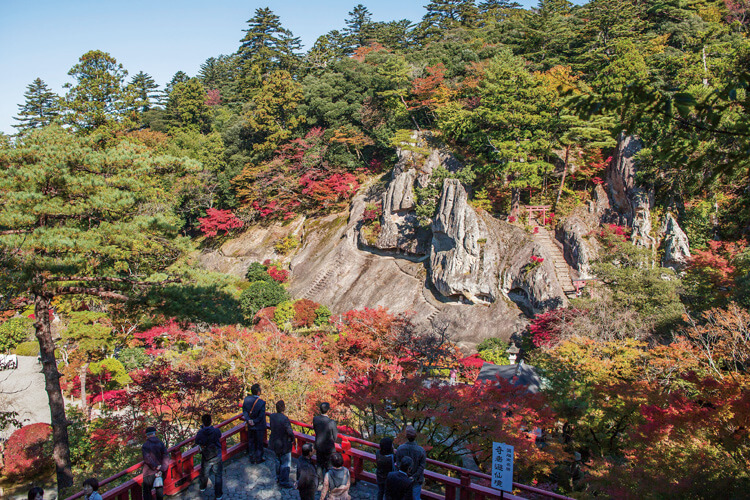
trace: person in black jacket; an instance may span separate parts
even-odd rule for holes
[[[408,473],[413,464],[412,460],[408,457],[404,457],[400,462],[398,471],[390,472],[387,476],[385,484],[385,500],[411,500],[413,493],[413,482]]]
[[[388,474],[398,470],[395,466],[395,460],[393,452],[393,439],[386,437],[381,439],[379,449],[376,453],[376,479],[378,487],[377,500],[383,500],[385,493],[385,484]]]
[[[277,482],[283,488],[290,488],[294,486],[289,479],[291,464],[291,453],[295,437],[291,425],[289,418],[284,414],[285,408],[285,402],[281,400],[276,403],[276,413],[270,415],[270,429],[269,448],[275,453],[278,460],[277,473]]]
[[[300,496],[300,500],[314,500],[318,484],[318,478],[316,468],[311,462],[313,449],[312,443],[305,443],[302,447],[302,455],[298,461],[295,486],[298,490]]]
[[[331,455],[335,452],[335,445],[338,434],[337,425],[335,421],[329,418],[326,414],[330,408],[330,403],[324,402],[319,404],[320,414],[313,418],[313,426],[315,433],[315,439],[316,461],[319,477],[322,485],[323,475],[327,472]]]
[[[420,500],[422,485],[424,482],[424,471],[426,463],[426,454],[424,449],[415,442],[417,433],[413,426],[407,425],[405,429],[405,433],[408,441],[397,448],[395,455],[396,462],[400,464],[405,458],[409,458],[412,463],[411,469],[409,469],[408,473],[413,482],[413,500]]]
[[[260,398],[261,392],[261,387],[258,383],[251,385],[251,395],[244,399],[242,407],[244,420],[248,429],[249,441],[249,455],[251,464],[263,463],[263,445],[265,440],[266,424],[266,402]]]
[[[210,414],[206,414],[202,416],[202,425],[196,436],[195,441],[196,445],[200,446],[202,459],[201,463],[200,478],[200,490],[202,494],[206,490],[208,482],[209,475],[213,470],[214,476],[214,490],[216,500],[221,500],[223,495],[223,468],[221,442],[221,431],[212,425],[212,418]]]

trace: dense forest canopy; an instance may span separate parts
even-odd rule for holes
[[[355,5],[339,29],[321,35],[308,51],[268,6],[254,11],[240,34],[236,52],[207,58],[195,76],[179,71],[162,90],[146,72],[131,74],[109,53],[92,49],[71,66],[65,95],[56,95],[39,77],[30,83],[16,118],[17,135],[0,137],[0,268],[2,315],[0,348],[22,350],[32,329],[43,361],[53,425],[54,462],[61,491],[73,484],[73,472],[118,471],[133,462],[138,451],[126,445],[149,422],[156,421],[171,444],[190,435],[204,410],[227,416],[235,411],[235,395],[260,380],[271,398],[285,398],[293,416],[307,418],[322,397],[338,403],[338,417],[373,440],[383,432],[399,433],[404,422],[415,422],[433,457],[453,461],[468,453],[485,469],[493,439],[515,444],[519,478],[579,497],[698,498],[741,498],[750,489],[750,336],[750,251],[745,244],[750,223],[750,38],[750,4],[745,0],[594,0],[579,6],[564,0],[544,0],[529,10],[506,0],[433,0],[420,20],[373,21],[367,6]],[[407,143],[415,130],[446,143],[466,167],[460,174],[474,207],[502,220],[517,221],[520,204],[552,205],[552,227],[592,198],[591,191],[602,183],[618,142],[635,137],[641,144],[634,182],[648,194],[656,222],[673,217],[686,232],[693,253],[679,273],[658,266],[663,248],[636,246],[627,229],[612,223],[589,235],[607,250],[593,266],[600,284],[570,307],[537,315],[522,335],[524,355],[549,382],[541,395],[529,396],[508,385],[463,384],[438,391],[422,383],[456,368],[465,383],[475,379],[443,328],[421,331],[405,316],[370,308],[333,317],[325,305],[290,297],[283,283],[290,277],[282,262],[255,263],[243,279],[206,271],[196,264],[195,251],[216,245],[249,225],[276,223],[345,210],[356,192],[394,166],[397,146]],[[446,171],[416,193],[419,216],[429,225]],[[498,339],[479,347],[481,359],[500,363],[507,345]],[[524,430],[542,427],[548,438],[542,447]],[[280,254],[292,251],[300,242],[291,238],[276,243]],[[66,410],[62,392],[81,403]],[[375,222],[379,207],[368,207],[365,217]],[[13,422],[13,413],[2,413],[1,423]],[[250,357],[261,361],[253,368],[242,362]]]

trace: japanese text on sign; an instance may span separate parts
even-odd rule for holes
[[[493,455],[491,477],[492,475],[491,487],[512,493],[513,471],[514,447],[512,446],[500,443],[493,443]]]

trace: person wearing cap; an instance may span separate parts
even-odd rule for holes
[[[249,439],[249,455],[251,464],[258,464],[263,462],[263,447],[265,439],[266,427],[266,402],[260,398],[261,392],[260,384],[256,383],[251,386],[251,394],[244,399],[242,407],[244,420],[248,429]]]
[[[162,441],[156,437],[156,427],[147,427],[146,432],[147,438],[142,447],[143,467],[143,476],[142,484],[144,500],[152,500],[151,490],[155,490],[157,500],[163,500],[163,476],[167,473],[169,465],[169,457],[165,446]],[[153,487],[157,477],[162,478],[162,486]]]
[[[399,470],[388,473],[384,486],[385,500],[411,500],[413,493],[413,482],[408,473],[413,464],[412,459],[405,455],[402,459],[399,465]]]
[[[424,482],[424,471],[426,463],[426,454],[424,449],[415,442],[417,434],[416,430],[413,426],[409,425],[404,430],[408,441],[397,448],[396,455],[396,461],[400,468],[400,464],[406,456],[413,462],[408,473],[413,482],[413,500],[420,500],[422,485]]]
[[[319,404],[320,415],[313,417],[313,426],[315,434],[316,463],[321,484],[322,484],[324,476],[328,469],[330,457],[335,451],[335,446],[338,433],[336,422],[326,415],[330,408],[330,403],[324,402]]]

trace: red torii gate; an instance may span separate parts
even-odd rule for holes
[[[542,218],[541,222],[543,225],[547,217],[547,212],[551,207],[551,205],[525,205],[524,207],[528,212],[528,220],[530,224],[535,212],[536,213],[542,213]]]

